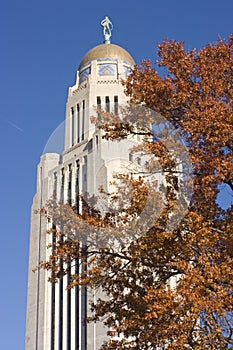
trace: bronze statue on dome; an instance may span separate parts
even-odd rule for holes
[[[107,16],[101,21],[101,25],[102,25],[104,29],[103,30],[104,35],[105,43],[110,43],[111,32],[113,28],[113,24],[112,23]]]

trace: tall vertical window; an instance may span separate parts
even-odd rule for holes
[[[98,148],[99,140],[99,138],[97,134],[95,137],[96,144],[96,148]]]
[[[85,124],[85,100],[83,100],[82,103],[82,140],[84,140],[84,136]]]
[[[114,96],[114,114],[118,114],[118,96]]]
[[[57,172],[54,172],[54,176],[52,177],[54,177],[53,182],[53,196],[55,200],[57,196]]]
[[[67,350],[71,350],[71,291],[69,288],[67,291]],[[71,281],[71,267],[70,258],[67,264],[67,287],[70,283]]]
[[[78,103],[77,105],[77,141],[79,144],[80,140],[80,107]]]
[[[99,96],[97,96],[97,112],[98,116],[100,116],[100,114],[98,112],[101,111],[101,97]]]
[[[62,277],[59,281],[59,323],[58,332],[59,340],[58,344],[59,346],[59,350],[63,350],[63,279]],[[63,259],[60,259],[60,270],[62,274],[63,272]],[[62,237],[61,238],[62,240]]]
[[[87,287],[83,287],[81,291],[81,350],[86,350],[87,348],[87,302]],[[85,277],[86,274],[87,266],[87,248],[85,242],[83,242],[83,247],[82,266],[82,273]]]
[[[54,350],[55,348],[55,282],[52,282],[51,287],[51,343],[50,350]],[[53,223],[52,230],[52,243],[54,244],[56,241],[56,227]],[[54,254],[54,246],[52,246],[52,254]],[[52,277],[54,276],[54,272],[52,272]]]
[[[79,306],[80,295],[79,286],[75,286],[74,289],[75,287],[75,350],[76,350],[80,349],[79,345],[80,341],[80,333],[79,329],[80,321],[80,304]],[[78,277],[79,273],[79,265],[80,261],[78,255],[77,258],[75,260],[75,273]]]
[[[110,103],[109,96],[106,96],[105,99],[106,108],[106,112],[110,112]]]
[[[69,164],[68,177],[68,194],[67,192],[68,202],[70,206],[72,203],[72,164]]]
[[[77,160],[76,163],[76,171],[75,188],[75,202],[76,212],[79,213],[79,177],[80,167],[79,160]]]
[[[75,298],[75,346],[75,350],[76,350],[80,349],[79,344],[80,346],[80,333],[79,329],[80,321],[80,308],[79,304],[80,296],[79,286],[75,286],[74,288]],[[80,201],[79,194],[79,186],[80,168],[80,164],[79,160],[76,160],[76,169],[75,190],[75,203],[76,211],[79,215],[80,211],[80,207],[79,203]],[[77,256],[75,260],[75,273],[78,277],[79,273],[79,266],[80,262],[79,260],[79,256]]]
[[[71,111],[71,146],[75,145],[74,144],[74,132],[75,130],[74,131],[75,118],[74,113],[74,109],[72,106]]]
[[[62,350],[63,348],[63,279],[62,277],[59,281],[59,297],[58,322],[58,350]],[[65,175],[65,171],[63,167],[61,170],[61,186],[60,199],[63,203],[64,201],[64,195]],[[62,274],[63,272],[63,259],[60,259],[60,270]],[[60,239],[63,240],[63,236],[61,236]],[[61,229],[62,231],[62,226]]]
[[[83,194],[86,194],[87,192],[87,156],[85,156],[83,157],[82,174],[82,190]],[[82,202],[82,208],[86,207],[84,202],[86,201]]]
[[[64,168],[62,168],[61,171],[61,182],[60,197],[60,201],[63,202],[64,202],[64,189],[65,179],[65,175]]]

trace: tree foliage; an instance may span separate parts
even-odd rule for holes
[[[143,148],[159,160],[162,169],[166,174],[166,205],[148,230],[139,236],[135,225],[135,240],[124,241],[124,233],[133,216],[138,215],[142,210],[149,190],[142,177],[134,179],[126,176],[134,191],[133,201],[116,216],[110,213],[103,218],[87,206],[82,215],[76,213],[75,209],[62,205],[50,205],[48,209],[54,220],[62,217],[68,222],[61,232],[56,231],[57,239],[53,247],[53,254],[47,262],[42,263],[43,267],[52,271],[51,280],[55,281],[67,272],[64,268],[61,272],[60,259],[70,264],[77,262],[77,257],[85,263],[86,269],[82,275],[73,274],[70,287],[87,285],[91,288],[100,287],[107,297],[98,300],[92,307],[94,321],[104,319],[109,329],[110,340],[104,344],[101,349],[193,349],[197,350],[212,349],[226,349],[233,346],[233,207],[222,209],[218,201],[219,185],[225,185],[226,191],[233,192],[233,35],[227,41],[220,40],[199,50],[185,51],[183,42],[165,41],[158,46],[158,66],[164,68],[164,77],[161,76],[149,61],[144,61],[141,66],[135,66],[132,73],[124,83],[126,91],[131,103],[145,106],[161,114],[179,131],[188,147],[193,169],[193,194],[187,213],[173,230],[167,229],[167,222],[174,209],[179,181],[174,173],[176,166],[161,142],[150,138],[152,132],[138,127],[136,121],[114,117],[109,114],[104,116],[105,122],[101,124],[107,138],[114,139],[126,138],[133,134],[144,135]],[[108,243],[100,247],[89,244],[88,237],[90,230],[84,230],[84,223],[92,224],[94,228],[101,228],[109,232]],[[105,193],[113,203],[120,198],[124,203],[123,190],[111,196]],[[86,244],[80,244],[85,235]],[[158,193],[153,193],[157,201]]]

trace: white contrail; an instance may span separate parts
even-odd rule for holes
[[[9,124],[16,129],[22,132],[24,132],[24,130],[20,127],[9,120],[7,120],[8,124]]]

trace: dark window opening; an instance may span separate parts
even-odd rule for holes
[[[80,313],[80,308],[79,303],[80,295],[79,286],[75,286],[75,350],[78,350],[79,348],[79,344],[80,338],[79,331]],[[75,274],[78,275],[79,275],[79,258],[77,257],[75,261]]]
[[[64,168],[62,168],[61,171],[61,183],[60,198],[61,202],[64,202],[64,189],[65,177]]]
[[[110,103],[109,96],[106,96],[105,99],[106,108],[106,112],[110,112]]]
[[[71,350],[71,291],[69,288],[67,291],[67,350]],[[71,281],[71,267],[70,260],[67,265],[67,287],[70,283]]]
[[[54,200],[57,196],[57,172],[54,173],[53,189],[53,194]]]
[[[114,96],[114,114],[118,114],[118,96]]]
[[[72,164],[69,164],[69,170],[68,185],[68,191],[67,195],[68,199],[68,204],[71,205],[72,203]]]
[[[101,97],[99,96],[97,96],[97,114],[99,118],[100,114],[99,112],[101,111]]]
[[[85,100],[83,100],[82,105],[83,109],[82,107],[82,140],[84,140],[84,132],[85,128],[84,130],[85,116]]]
[[[52,282],[51,287],[51,345],[50,350],[54,350],[55,348],[55,284],[56,283]],[[52,230],[52,243],[55,244],[56,242],[56,227],[53,223]],[[52,255],[54,251],[54,246],[52,246]],[[54,272],[52,272],[52,277],[54,276]]]
[[[77,105],[77,141],[79,144],[80,140],[80,108],[78,103]]]
[[[79,160],[77,160],[76,163],[76,172],[75,189],[75,202],[76,212],[78,213],[80,212],[79,207],[79,201],[80,203],[79,196],[79,173],[80,169]]]
[[[74,126],[75,122],[74,113],[74,109],[72,106],[71,111],[71,144],[73,147],[74,143],[74,132],[75,130]]]
[[[59,281],[59,325],[58,330],[59,340],[58,344],[59,346],[59,350],[63,350],[63,279],[62,277]],[[60,270],[61,276],[63,273],[63,259],[60,259]],[[61,236],[60,239],[63,240],[63,236]]]
[[[87,289],[85,286],[81,291],[81,350],[86,350],[87,348]],[[83,247],[82,266],[82,274],[86,275],[86,274],[87,266],[86,268],[87,260],[87,249],[85,244]]]

